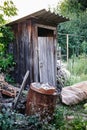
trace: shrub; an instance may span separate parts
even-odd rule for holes
[[[11,69],[12,71],[12,67],[16,64],[15,63],[13,59],[13,55],[9,54],[6,54],[4,57],[4,54],[0,56],[0,65],[1,71],[6,72],[10,71]]]
[[[7,52],[9,43],[11,43],[14,38],[13,32],[11,32],[11,28],[9,27],[4,26],[0,27],[0,70],[2,73],[3,71],[6,76],[6,80],[11,82],[12,81],[13,82],[11,77],[10,79],[10,75],[11,73],[14,69],[15,61],[14,63],[13,55],[12,54],[8,54],[8,50]]]
[[[6,129],[12,130],[13,129],[14,119],[14,118],[10,112],[9,108],[8,110],[6,110],[3,108],[1,113],[0,114],[0,129],[3,130],[8,130]]]

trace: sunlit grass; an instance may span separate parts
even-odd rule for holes
[[[74,60],[72,59],[69,60],[67,68],[70,72],[71,74],[70,78],[67,80],[66,85],[72,85],[79,82],[86,81],[87,79],[87,59],[85,56],[84,58],[80,56],[81,57],[75,57]]]

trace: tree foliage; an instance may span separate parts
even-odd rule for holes
[[[1,2],[0,9],[0,25],[7,23],[6,22],[5,18],[6,16],[9,17],[17,15],[17,9],[13,2],[10,0],[5,0],[4,2],[4,0]]]
[[[17,9],[14,4],[11,0],[5,0],[5,1],[3,0],[1,4],[0,5],[0,71],[4,71],[2,72],[8,73],[12,70],[14,63],[13,59],[13,55],[12,54],[8,54],[7,48],[8,48],[9,43],[11,43],[14,37],[13,33],[12,32],[10,27],[4,25],[7,23],[7,20],[5,20],[6,15],[7,17],[11,17],[17,14]]]
[[[58,13],[59,13],[67,17],[68,16],[70,18],[74,18],[78,17],[81,13],[86,12],[87,5],[87,1],[85,0],[64,0],[60,5],[60,2],[57,6],[57,9]]]
[[[87,19],[87,10],[86,12],[87,5],[86,0],[84,0],[84,2],[81,0],[64,0],[60,5],[59,3],[55,9],[56,13],[58,13],[66,17],[69,17],[70,19],[70,21],[63,23],[58,26],[58,33],[59,31],[58,38],[58,42],[62,48],[62,53],[65,54],[66,54],[66,38],[66,34],[69,34],[69,52],[70,56],[72,56],[74,52],[77,55],[83,53],[83,50],[85,49],[81,48],[85,45],[81,45],[85,42],[86,45],[87,41],[87,21],[86,23]],[[86,52],[87,54],[87,51],[85,51]],[[63,35],[64,33],[65,35]]]
[[[3,43],[4,47],[5,48],[6,48],[8,44],[12,41],[13,37],[13,33],[11,32],[11,28],[4,25],[2,24],[4,24],[8,21],[5,20],[5,16],[11,17],[12,16],[13,16],[17,14],[17,9],[14,4],[11,0],[4,0],[6,1],[3,0],[0,6],[0,42],[1,46],[0,44],[1,48]]]
[[[80,3],[81,7],[80,5],[80,9],[83,11],[86,11],[87,7],[87,0],[77,0],[78,2],[79,3]]]

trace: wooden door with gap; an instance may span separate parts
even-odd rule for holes
[[[55,85],[55,71],[54,58],[55,60],[54,51],[55,51],[54,48],[54,42],[53,37],[40,37],[39,35],[38,39],[38,43],[39,55],[39,74],[40,82],[44,83],[48,83],[52,85]]]

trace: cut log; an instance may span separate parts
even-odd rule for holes
[[[47,84],[36,83],[35,81],[35,83],[31,83],[30,88],[28,94],[26,106],[26,114],[29,115],[35,115],[35,114],[39,115],[41,119],[46,119],[44,118],[48,119],[48,116],[51,120],[52,119],[54,110],[55,109],[58,97],[58,94],[55,87],[51,86]]]
[[[29,75],[29,71],[27,71],[24,77],[22,84],[20,88],[20,90],[16,98],[15,98],[13,107],[16,108],[16,106],[20,97],[23,90],[25,86],[27,79]]]
[[[78,83],[74,85],[66,87],[63,88],[61,94],[62,99],[62,103],[66,104],[67,105],[71,105],[76,104],[86,99],[87,99],[87,81],[83,81],[83,82]]]

